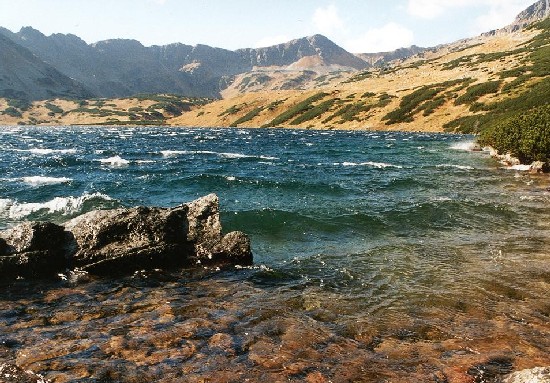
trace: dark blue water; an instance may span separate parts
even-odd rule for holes
[[[367,322],[386,329],[420,321],[425,324],[454,317],[457,312],[474,312],[489,318],[512,315],[527,316],[550,309],[547,293],[550,282],[550,198],[548,177],[505,169],[484,152],[468,152],[473,137],[437,134],[273,130],[63,127],[55,128],[0,128],[0,229],[25,220],[45,219],[60,222],[92,209],[142,205],[173,206],[213,192],[220,197],[224,230],[242,230],[251,236],[256,266],[224,277],[236,283],[257,287],[283,307],[299,290],[303,304],[288,309],[301,315],[320,315],[335,327]]]

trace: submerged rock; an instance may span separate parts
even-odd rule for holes
[[[219,201],[217,195],[211,194],[188,203],[172,208],[140,207],[122,209],[93,211],[72,219],[63,226],[47,222],[24,223],[6,231],[0,233],[0,277],[34,277],[51,276],[72,269],[84,270],[93,274],[113,274],[124,273],[146,268],[189,266],[197,263],[247,265],[252,263],[249,237],[238,231],[223,236],[219,213]]]

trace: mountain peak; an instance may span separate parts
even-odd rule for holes
[[[515,20],[514,24],[520,25],[524,25],[528,24],[544,19],[550,15],[550,0],[540,0],[530,6],[520,13],[518,15]]]

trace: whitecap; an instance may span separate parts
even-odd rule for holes
[[[71,182],[73,180],[71,178],[63,177],[58,177],[36,176],[30,176],[28,177],[22,177],[20,180],[25,183],[33,186],[48,185],[58,184]]]
[[[117,155],[109,158],[99,160],[102,164],[109,165],[115,167],[124,167],[129,165],[129,161]]]
[[[532,168],[530,167],[532,166],[523,164],[519,164],[517,165],[513,165],[505,168],[507,169],[521,171],[528,171]]]
[[[178,150],[164,150],[160,152],[163,157],[169,158],[176,157],[180,155],[184,155],[203,154],[218,154],[218,153],[211,151],[198,151]]]
[[[15,200],[7,199],[0,199],[0,216],[6,217],[12,219],[21,219],[33,213],[44,210],[50,213],[59,213],[65,215],[73,214],[80,211],[84,203],[90,200],[97,199],[108,201],[112,201],[113,199],[107,195],[100,193],[96,193],[90,194],[86,193],[78,197],[68,196],[70,197],[56,197],[49,201],[34,203],[21,203]]]
[[[377,162],[367,161],[369,162],[364,162],[358,163],[352,162],[334,163],[334,165],[351,166],[368,166],[378,168],[380,169],[385,168],[389,168],[389,167],[393,168],[402,169],[402,166],[398,165],[390,164],[389,163]]]
[[[232,176],[226,176],[226,178],[225,176],[226,180],[231,181],[236,181],[236,177]]]
[[[448,164],[441,164],[436,166],[436,167],[441,168],[454,168],[462,170],[473,170],[476,168],[469,166],[462,165]]]
[[[472,151],[480,147],[478,145],[475,141],[460,141],[462,142],[457,142],[451,145],[450,148],[454,150],[467,151]]]
[[[39,148],[30,148],[32,149],[20,150],[18,151],[30,152],[31,154],[38,155],[42,155],[63,154],[74,154],[78,151],[75,149],[59,149]]]

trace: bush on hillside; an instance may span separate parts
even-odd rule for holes
[[[536,161],[541,161],[546,163],[546,167],[550,166],[550,104],[532,109],[528,112],[509,119],[497,125],[492,129],[483,132],[478,140],[481,145],[489,145],[493,147],[500,153],[504,154],[508,153],[517,158],[523,163],[527,164]]]

